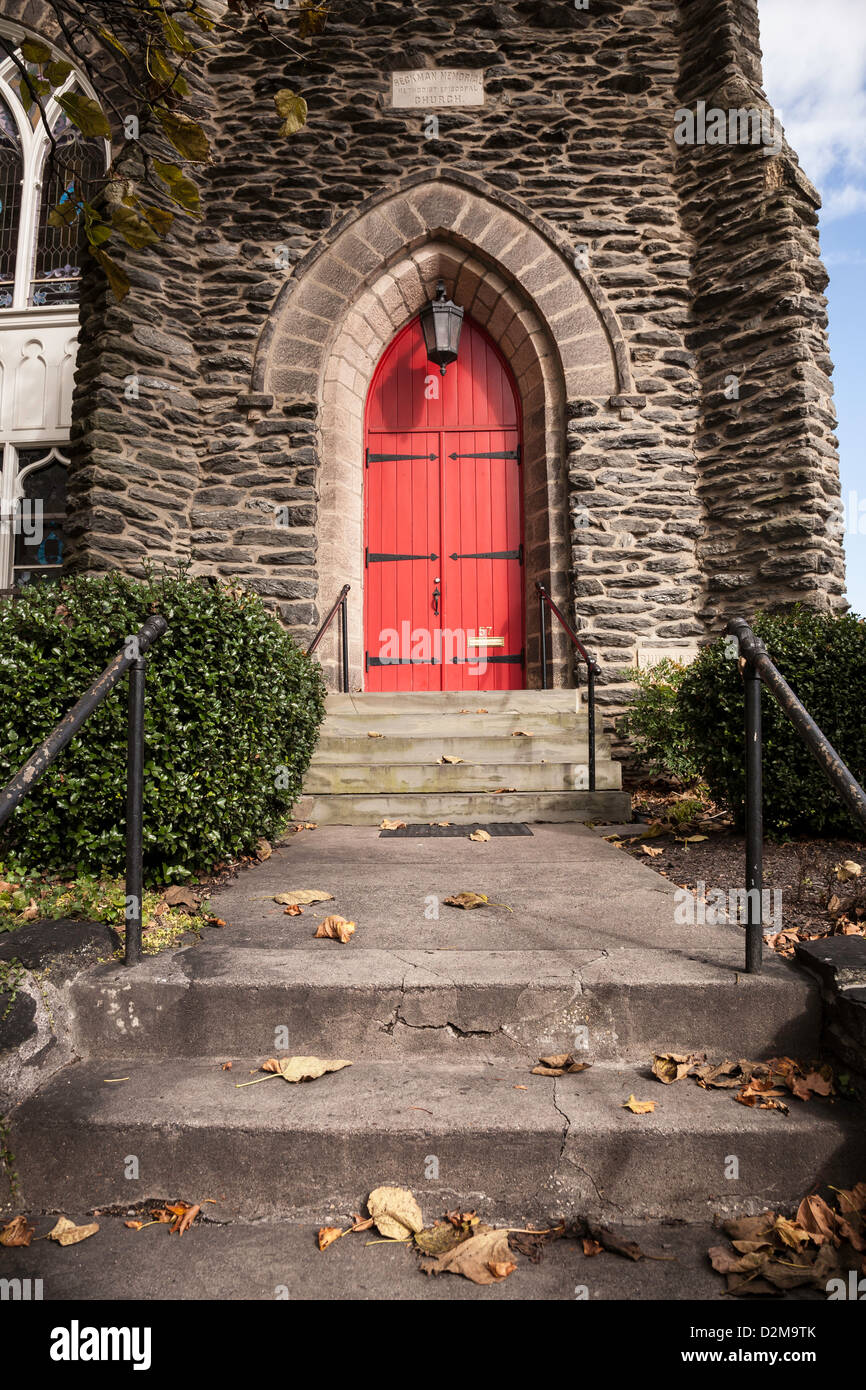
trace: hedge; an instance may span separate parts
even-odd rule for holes
[[[117,572],[32,584],[15,601],[0,604],[0,786],[11,776],[151,613],[161,612],[170,626],[148,654],[145,730],[144,849],[146,877],[154,883],[181,880],[247,850],[284,825],[299,794],[324,715],[324,684],[320,666],[308,658],[254,594],[222,583],[189,577],[181,570],[137,580]],[[87,873],[118,873],[125,862],[126,678],[94,713],[0,833],[0,856],[11,850],[31,868]]]

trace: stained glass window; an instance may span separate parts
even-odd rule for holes
[[[78,285],[81,275],[82,234],[78,219],[59,229],[48,225],[48,216],[58,204],[78,196],[83,186],[85,193],[92,188],[92,183],[104,173],[105,163],[104,153],[95,142],[85,140],[63,114],[53,130],[57,151],[47,151],[43,186],[41,192],[31,290],[31,302],[37,306],[76,303],[78,296]]]
[[[19,474],[33,464],[22,480],[23,494],[15,524],[14,581],[15,586],[58,577],[62,569],[65,543],[67,461],[53,449],[46,455],[40,449],[21,450],[19,457]]]
[[[10,307],[13,301],[23,168],[20,137],[14,118],[6,105],[0,99],[0,308]]]

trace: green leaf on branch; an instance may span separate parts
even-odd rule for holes
[[[186,211],[197,216],[200,212],[200,197],[198,188],[192,180],[187,177],[179,166],[154,159],[153,167],[158,176],[166,183],[172,200]]]
[[[210,146],[206,135],[201,125],[190,117],[177,112],[173,112],[161,107],[157,107],[155,113],[168,139],[182,157],[193,162],[206,162],[210,155]]]
[[[21,55],[27,63],[42,64],[50,62],[54,56],[51,48],[41,41],[34,39],[25,39],[20,46]]]
[[[99,35],[112,47],[131,63],[132,60],[131,55],[125,46],[112,32],[100,26],[98,30]]]
[[[151,48],[148,55],[149,69],[153,78],[173,91],[176,95],[185,96],[189,91],[189,85],[181,73],[170,64],[159,50]]]
[[[275,94],[274,101],[276,109],[283,122],[279,133],[287,137],[295,134],[306,124],[308,107],[305,99],[288,89],[283,89]]]
[[[135,249],[140,249],[146,246],[156,244],[158,238],[154,228],[132,208],[120,202],[111,208],[111,223],[129,245]]]
[[[71,64],[62,60],[55,60],[47,64],[44,70],[46,78],[53,87],[61,87],[66,81],[70,75],[73,69]]]
[[[142,206],[141,211],[143,216],[159,235],[163,237],[169,232],[175,219],[175,215],[171,212],[155,206]]]
[[[128,277],[120,266],[107,255],[101,248],[90,245],[90,253],[102,267],[107,277],[111,289],[117,302],[121,302],[129,291],[130,287],[130,282]]]
[[[108,139],[111,134],[109,123],[97,101],[79,92],[71,92],[58,97],[58,103],[72,122],[86,138],[102,137]]]
[[[69,199],[65,199],[48,213],[47,224],[53,228],[63,228],[68,226],[76,219],[78,214],[74,203]]]

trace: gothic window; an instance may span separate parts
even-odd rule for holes
[[[18,450],[18,501],[13,568],[13,585],[18,586],[39,580],[57,578],[62,568],[65,536],[66,496],[68,458],[55,448],[46,453],[38,450]]]
[[[44,119],[14,58],[0,61],[0,231],[0,309],[38,309],[77,304],[81,270],[81,241],[78,221],[60,229],[48,226],[49,213],[78,188],[91,186],[106,169],[108,150],[106,141],[84,139],[62,111],[53,95],[44,104]],[[63,90],[84,85],[74,73]]]

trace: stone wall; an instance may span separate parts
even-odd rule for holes
[[[205,177],[204,222],[180,224],[161,253],[129,256],[134,291],[113,307],[95,274],[88,275],[76,403],[75,453],[78,563],[94,568],[188,555],[199,570],[247,580],[272,602],[298,636],[312,632],[347,577],[354,584],[353,684],[360,683],[359,419],[366,385],[387,337],[413,314],[441,271],[513,359],[535,454],[527,469],[528,589],[538,577],[551,584],[606,669],[602,697],[616,707],[628,666],[655,647],[690,648],[728,612],[796,596],[823,605],[840,601],[841,553],[824,526],[837,490],[813,196],[789,152],[774,162],[757,150],[681,149],[673,141],[675,109],[742,73],[753,86],[761,79],[747,0],[637,3],[473,3],[334,0],[329,28],[286,60],[251,22],[240,38],[212,42],[200,93],[216,156]],[[390,71],[428,65],[484,68],[487,105],[438,111],[438,136],[422,112],[390,109]],[[310,124],[288,142],[277,136],[272,95],[284,86],[304,93]],[[719,401],[718,382],[741,367],[740,401]],[[557,680],[571,681],[565,650],[555,653]],[[138,400],[124,399],[124,380],[138,375]]]

